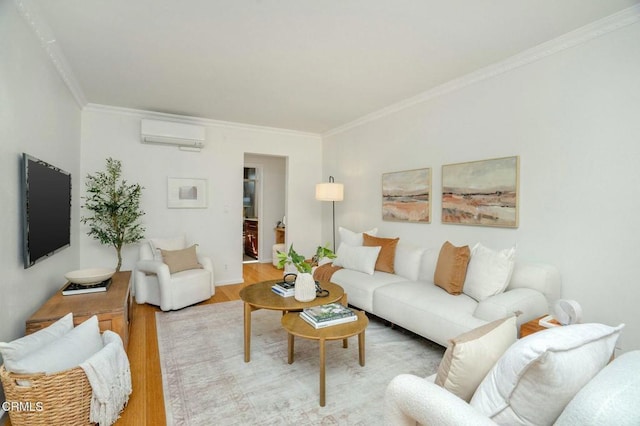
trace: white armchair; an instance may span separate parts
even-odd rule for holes
[[[187,248],[185,237],[180,237],[172,239],[151,239],[142,243],[139,249],[139,260],[136,264],[134,273],[135,299],[138,304],[149,303],[160,307],[163,311],[176,310],[208,299],[215,294],[214,275],[213,266],[209,257],[197,253],[197,259],[202,268],[185,270],[171,274],[169,266],[163,261],[159,250],[179,250]]]
[[[638,425],[640,421],[640,406],[636,403],[640,397],[640,351],[627,352],[608,364],[623,325],[614,328],[598,324],[578,324],[541,331],[519,340],[509,347],[480,384],[469,403],[443,387],[434,383],[434,376],[423,378],[409,374],[398,375],[388,385],[385,395],[385,424],[394,426],[435,425],[494,425],[498,424],[565,425]]]

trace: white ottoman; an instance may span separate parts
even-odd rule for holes
[[[285,244],[274,244],[272,248],[272,262],[275,267],[278,267],[278,262],[277,253],[285,251]]]

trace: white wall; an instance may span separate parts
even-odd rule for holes
[[[2,1],[0,5],[0,175],[0,223],[2,223],[0,243],[0,268],[2,275],[0,282],[0,341],[10,341],[25,334],[25,320],[35,312],[39,306],[64,284],[64,273],[79,267],[78,227],[80,140],[80,111],[72,96],[40,46],[38,41],[18,12],[14,2]],[[72,207],[71,246],[27,269],[23,269],[22,246],[20,160],[23,151],[72,173]],[[0,390],[0,402],[5,400]]]
[[[258,248],[259,256],[260,263],[268,263],[272,262],[272,247],[275,243],[275,226],[282,219],[285,214],[286,200],[286,165],[287,161],[286,157],[267,156],[263,155],[246,154],[244,158],[245,164],[251,167],[258,166],[261,170],[261,181],[259,184],[261,188],[261,199],[259,205],[261,211],[260,215]]]
[[[200,153],[180,151],[177,147],[140,144],[140,119],[144,117],[160,119],[177,119],[175,117],[145,112],[90,106],[82,111],[82,153],[81,160],[83,176],[104,169],[105,159],[111,157],[122,161],[124,178],[131,183],[137,182],[143,186],[142,209],[147,213],[143,218],[147,237],[169,236],[182,232],[186,233],[188,239],[199,244],[202,251],[211,255],[214,265],[217,285],[242,282],[242,191],[244,156],[247,152],[255,154],[288,157],[288,172],[286,185],[288,191],[287,210],[289,238],[293,238],[303,252],[313,253],[319,239],[321,215],[314,199],[314,184],[321,179],[321,141],[318,136],[288,131],[281,131],[192,119],[182,117],[183,121],[206,124],[206,146]],[[207,209],[167,209],[167,177],[204,178],[208,180],[209,203]],[[86,229],[81,227],[81,263],[83,267],[116,266],[115,251],[86,236]],[[123,249],[123,269],[132,269],[137,258],[136,245]]]
[[[635,23],[511,71],[486,79],[351,129],[325,137],[323,141],[324,173],[345,184],[345,201],[336,204],[336,223],[359,231],[379,226],[381,236],[399,236],[401,240],[437,248],[447,239],[458,245],[479,242],[498,249],[518,244],[518,255],[524,259],[551,263],[559,266],[563,279],[563,297],[575,299],[583,306],[585,320],[612,324],[627,323],[620,342],[623,350],[640,349],[640,317],[638,313],[640,262],[637,256],[640,230],[637,214],[640,209],[640,43],[640,23]],[[520,225],[517,230],[441,224],[441,166],[445,164],[502,157],[520,155]],[[381,221],[381,173],[429,167],[433,170],[432,224],[407,224]],[[330,240],[330,210],[323,209],[323,237]]]

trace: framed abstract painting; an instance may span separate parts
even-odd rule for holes
[[[205,179],[177,178],[168,178],[168,208],[207,208],[207,180]]]
[[[430,223],[431,172],[431,168],[425,168],[412,170],[388,173],[382,174],[382,214],[383,220],[390,221],[415,222],[420,223]]]
[[[442,166],[442,223],[518,228],[519,186],[519,156],[509,157],[446,165]]]

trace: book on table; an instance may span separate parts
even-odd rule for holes
[[[316,322],[303,312],[301,312],[299,317],[308,323],[316,329],[324,328],[356,321],[358,317],[354,314],[353,316],[347,316],[330,320],[320,322]]]
[[[277,294],[283,297],[289,297],[294,296],[295,292],[294,288],[290,290],[285,290],[280,287],[276,285],[272,285],[272,291]]]
[[[300,313],[301,318],[309,322],[317,328],[324,326],[334,325],[357,320],[357,316],[353,310],[339,303],[335,302],[328,304],[302,309],[304,310]]]
[[[62,294],[66,296],[68,295],[85,294],[90,293],[105,292],[108,288],[111,283],[112,279],[110,278],[106,280],[98,283],[86,285],[74,283],[69,282],[62,290]]]

